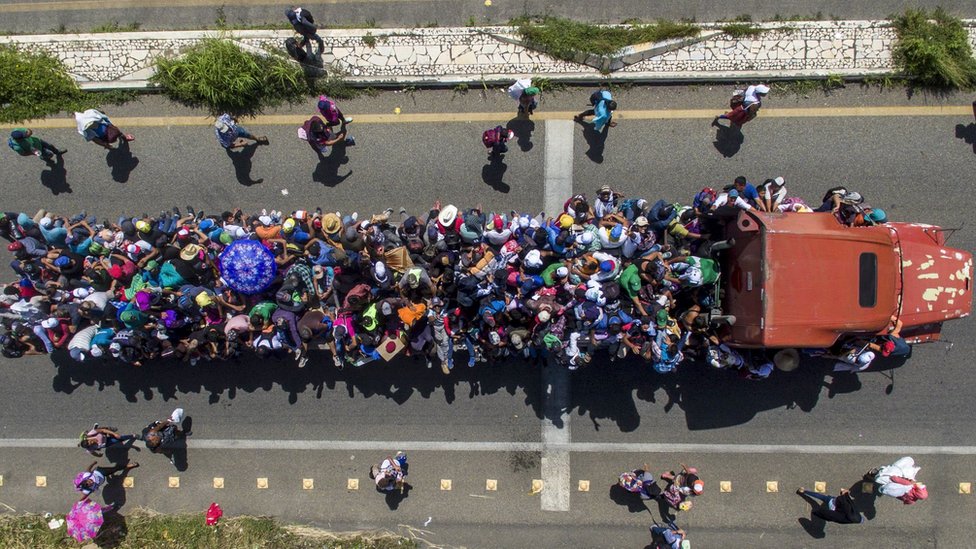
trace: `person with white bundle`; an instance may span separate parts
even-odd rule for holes
[[[901,500],[904,504],[909,505],[921,500],[927,499],[928,495],[926,486],[915,478],[920,469],[911,457],[906,456],[889,465],[883,466],[870,471],[864,476],[868,480],[873,480],[878,486],[878,493]]]

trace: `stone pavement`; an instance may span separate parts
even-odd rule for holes
[[[743,80],[824,77],[831,74],[852,77],[886,74],[893,70],[891,48],[895,35],[887,20],[866,21],[827,21],[754,24],[763,31],[751,37],[734,38],[720,30],[721,24],[703,24],[698,37],[661,43],[630,46],[609,59],[589,58],[571,62],[556,59],[524,45],[513,27],[467,27],[322,30],[327,49],[322,62],[345,75],[349,82],[360,85],[415,85],[466,83],[472,85],[505,82],[526,75],[578,82],[614,80],[633,81]],[[225,36],[251,51],[282,50],[282,42],[292,31],[251,30],[220,33],[213,31],[139,32],[108,34],[72,34],[0,36],[0,43],[16,43],[29,49],[47,51],[62,59],[68,70],[86,89],[147,87],[156,56],[171,56],[209,36]],[[976,48],[976,20],[967,20],[972,45]]]

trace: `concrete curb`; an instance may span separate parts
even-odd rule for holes
[[[494,26],[477,27],[354,29],[321,30],[320,34],[330,46],[323,58],[327,69],[338,71],[349,85],[360,88],[443,87],[466,85],[471,88],[508,83],[527,76],[568,84],[599,84],[609,82],[664,84],[668,83],[793,80],[821,80],[835,76],[854,80],[895,74],[890,60],[891,24],[886,20],[859,20],[756,23],[751,25],[764,31],[760,36],[733,38],[720,31],[724,23],[700,23],[701,33],[695,38],[629,46],[602,60],[615,61],[614,69],[604,74],[584,64],[557,60],[523,46],[511,27]],[[154,72],[153,59],[160,55],[173,56],[202,38],[226,36],[245,50],[259,53],[275,47],[293,32],[287,30],[193,30],[189,31],[129,32],[110,34],[57,34],[0,36],[0,43],[21,44],[60,56],[83,90],[152,90],[148,79]],[[976,20],[965,20],[972,44],[976,47]],[[375,39],[367,48],[362,41],[367,34]],[[488,52],[505,51],[500,60]],[[401,55],[407,49],[415,53]]]

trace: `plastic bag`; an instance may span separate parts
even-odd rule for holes
[[[206,512],[205,515],[205,521],[206,525],[210,526],[214,526],[218,524],[219,520],[223,515],[223,512],[220,506],[215,502],[213,502]]]

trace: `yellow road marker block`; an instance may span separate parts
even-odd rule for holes
[[[533,479],[531,482],[531,488],[530,495],[534,495],[540,493],[544,489],[544,485],[543,480],[539,479]]]
[[[0,475],[0,487],[4,486],[3,485],[3,475]]]
[[[486,479],[486,491],[497,491],[497,482],[499,482],[495,479]]]
[[[357,478],[349,478],[347,481],[347,490],[358,490],[359,488],[359,479]]]
[[[445,491],[451,491],[452,489],[452,480],[450,479],[441,479],[440,482],[440,490]]]
[[[171,488],[175,489],[180,487],[180,477],[169,477],[168,480],[168,487]]]
[[[43,488],[47,486],[47,480],[46,476],[36,476],[35,479],[35,486],[38,487]]]
[[[313,490],[314,488],[314,479],[310,478],[305,478],[302,482],[302,486],[304,490]]]
[[[769,493],[778,493],[778,481],[766,481],[766,492]]]
[[[268,478],[264,477],[258,477],[257,480],[256,484],[258,489],[268,489]]]
[[[123,484],[122,484],[124,488],[134,488],[134,478],[132,477],[125,477],[123,480]]]
[[[590,481],[588,480],[580,480],[578,483],[578,491],[583,492],[589,492],[590,488]]]
[[[731,481],[720,481],[720,493],[731,493],[732,491],[732,485]]]
[[[223,489],[224,487],[224,478],[222,477],[214,477],[213,480],[213,488],[216,489]]]
[[[826,493],[827,489],[826,486],[826,482],[822,481],[815,481],[814,486],[814,491],[821,493]]]
[[[972,486],[971,482],[960,482],[959,485],[959,493],[962,494],[968,495],[972,493]]]

